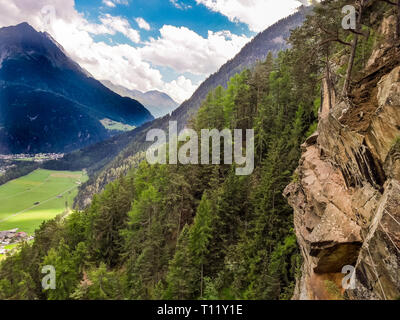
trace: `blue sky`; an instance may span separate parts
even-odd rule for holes
[[[115,84],[142,91],[157,90],[167,93],[175,100],[180,103],[189,98],[202,81],[212,73],[216,72],[226,61],[232,58],[259,32],[286,16],[294,12],[299,5],[306,0],[125,0],[20,0],[16,1],[0,1],[0,27],[27,22],[39,31],[46,31],[63,46],[68,55],[97,79],[111,81]]]
[[[220,13],[210,11],[206,6],[198,4],[193,0],[180,1],[182,9],[177,8],[170,0],[133,0],[129,1],[128,5],[120,5],[116,4],[114,8],[106,5],[100,0],[75,0],[77,11],[84,13],[87,18],[94,22],[98,21],[99,13],[109,13],[113,15],[126,17],[129,21],[134,21],[135,18],[140,17],[144,18],[151,25],[151,31],[142,31],[142,36],[145,40],[149,37],[155,37],[159,36],[159,29],[165,24],[177,26],[185,26],[206,38],[209,30],[215,31],[228,30],[236,34],[244,34],[248,36],[253,36],[257,33],[250,31],[247,24],[238,22],[239,23],[232,22],[225,16]]]

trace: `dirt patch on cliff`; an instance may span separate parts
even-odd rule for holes
[[[315,273],[311,276],[309,284],[311,287],[313,294],[313,300],[343,300],[344,289],[342,287],[342,281],[345,274],[339,273],[335,273],[315,274]]]

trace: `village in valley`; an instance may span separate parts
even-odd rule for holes
[[[0,175],[6,173],[6,171],[15,167],[16,167],[17,163],[23,161],[33,162],[38,163],[42,163],[46,161],[53,160],[58,160],[64,157],[64,153],[40,153],[38,154],[0,154]]]
[[[28,160],[36,162],[42,162],[50,160],[56,160],[60,159],[64,157],[64,153],[39,153],[37,154],[0,154],[0,160],[5,160],[28,161]]]
[[[14,245],[19,243],[21,242],[33,240],[33,236],[29,236],[27,233],[18,231],[18,228],[15,228],[15,229],[3,231],[0,231],[0,255],[8,253],[12,249],[6,249],[5,247],[10,245]]]

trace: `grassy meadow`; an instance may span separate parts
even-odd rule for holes
[[[76,195],[79,184],[87,180],[86,174],[82,172],[56,171],[45,170],[39,169],[27,175],[9,182],[0,186],[0,230],[9,230],[15,228],[32,235],[44,220],[49,220],[61,213],[68,211],[73,204],[73,200]]]

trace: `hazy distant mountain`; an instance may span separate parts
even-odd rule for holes
[[[101,83],[113,91],[124,97],[129,97],[138,101],[144,105],[151,113],[155,118],[161,117],[175,110],[179,105],[178,103],[173,100],[170,96],[165,93],[158,91],[154,90],[150,91],[144,93],[138,90],[130,90],[123,86],[117,85],[107,80],[103,80]]]
[[[104,119],[132,126],[138,126],[153,118],[149,111],[140,103],[129,98],[124,98],[105,87],[66,55],[62,47],[48,34],[35,31],[29,24],[23,23],[16,26],[0,28],[0,153],[41,152],[66,152],[109,138],[111,133],[99,122]]]

